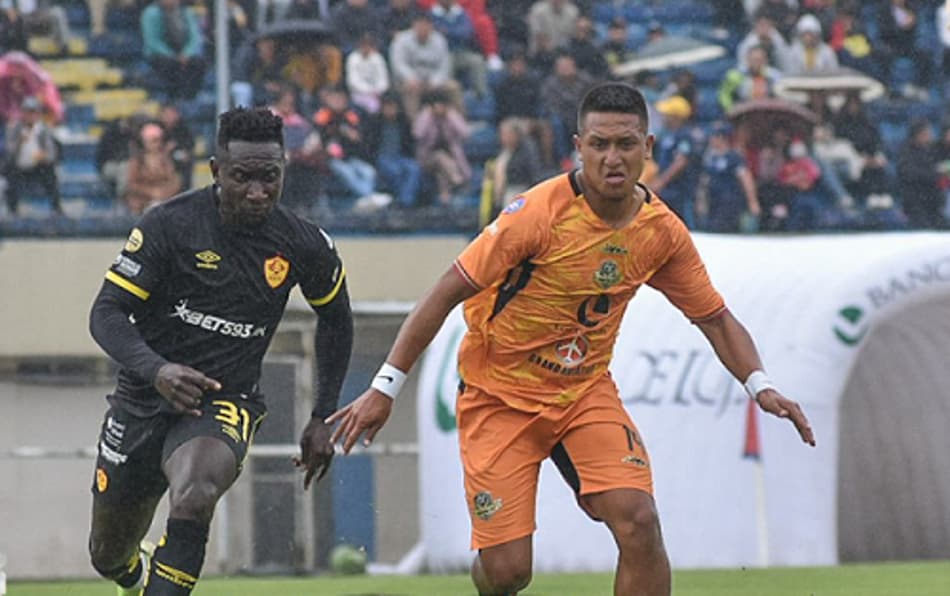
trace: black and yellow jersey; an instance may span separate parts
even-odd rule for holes
[[[214,186],[182,194],[148,211],[132,230],[122,250],[106,273],[103,291],[121,295],[124,304],[131,304],[132,321],[148,347],[167,361],[189,366],[222,383],[221,393],[256,399],[262,360],[282,316],[292,287],[299,285],[308,302],[316,308],[333,301],[343,285],[345,273],[332,239],[321,228],[278,205],[260,229],[240,230],[225,226],[220,217]],[[124,368],[119,371],[117,391],[110,399],[143,416],[173,408],[139,373]]]

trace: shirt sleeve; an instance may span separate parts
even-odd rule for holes
[[[144,302],[148,300],[152,292],[166,275],[171,256],[160,216],[161,210],[152,210],[144,216],[131,231],[122,250],[110,266],[105,275],[107,281]]]
[[[345,278],[345,270],[333,240],[325,231],[312,225],[304,228],[304,240],[302,254],[302,262],[296,264],[302,269],[298,282],[304,296],[310,305],[314,307],[321,307],[333,301],[339,294]]]
[[[519,196],[504,209],[495,221],[488,225],[463,251],[455,261],[455,267],[477,291],[486,288],[503,279],[511,269],[526,260],[538,255],[546,243],[549,232],[542,201],[536,199],[532,201],[523,196]]]
[[[668,259],[649,280],[648,284],[659,291],[690,320],[699,321],[713,317],[721,313],[725,308],[724,300],[712,285],[705,267],[686,228],[678,218],[672,218],[675,220],[671,227],[671,253]]]

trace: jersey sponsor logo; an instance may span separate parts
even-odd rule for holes
[[[266,336],[266,326],[259,326],[252,323],[245,323],[230,321],[221,317],[196,311],[187,307],[187,299],[181,299],[174,308],[174,312],[169,314],[169,318],[178,318],[186,324],[194,326],[226,336],[243,339]]]
[[[128,456],[117,451],[105,444],[105,442],[100,442],[99,447],[99,453],[102,458],[115,465],[122,465],[128,460]]]
[[[127,278],[132,278],[137,276],[141,271],[142,265],[136,261],[120,253],[116,258],[113,263],[114,270]]]
[[[96,469],[96,486],[99,493],[103,493],[107,490],[109,482],[108,476],[106,472],[103,468],[100,467]]]
[[[510,203],[503,209],[502,214],[512,214],[522,209],[526,201],[526,199],[522,196],[518,196]]]
[[[621,458],[621,463],[629,463],[639,467],[649,467],[646,461],[639,457],[634,455],[628,455]]]
[[[269,286],[275,289],[279,287],[286,279],[289,271],[290,265],[288,261],[279,254],[266,260],[264,264],[264,270],[265,278]]]
[[[617,262],[611,259],[607,259],[602,262],[599,269],[594,274],[594,282],[602,289],[607,289],[612,286],[617,284],[621,279],[621,275]]]
[[[611,254],[627,254],[628,250],[621,246],[607,242],[602,249],[604,253]]]
[[[536,353],[531,353],[528,358],[529,363],[540,367],[555,374],[566,376],[588,376],[594,373],[596,367],[593,365],[571,367],[546,358]]]
[[[567,341],[556,344],[554,349],[556,357],[566,366],[572,367],[581,364],[586,358],[589,348],[589,342],[586,337],[582,335],[578,335]]]
[[[142,247],[144,240],[143,232],[137,227],[132,229],[124,247],[125,251],[132,253],[137,252]]]
[[[195,254],[195,256],[198,260],[195,267],[202,269],[216,270],[218,267],[217,263],[223,258],[213,251],[209,249]]]
[[[498,511],[502,508],[503,503],[501,498],[494,498],[489,491],[481,491],[475,495],[473,500],[474,508],[474,514],[481,519],[487,521]]]

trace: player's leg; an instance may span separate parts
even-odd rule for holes
[[[529,535],[506,543],[481,549],[473,563],[471,571],[472,578],[480,596],[503,596],[516,593],[529,585],[532,574],[532,536]]]
[[[139,546],[151,523],[156,508],[167,485],[160,466],[163,440],[167,419],[161,416],[143,418],[131,416],[120,408],[112,407],[105,415],[99,438],[95,477],[92,489],[93,497],[91,528],[88,545],[91,564],[101,576],[111,580],[131,593],[140,588],[144,580],[144,563],[139,551]]]
[[[512,409],[497,398],[469,387],[460,394],[457,404],[460,449],[465,475],[465,489],[472,525],[472,548],[480,551],[472,566],[472,578],[481,596],[513,594],[530,584],[532,570],[532,536],[535,526],[535,504],[540,463],[546,455],[546,445],[540,445],[537,436],[551,437],[549,422],[540,417]]]
[[[637,489],[615,489],[580,497],[588,511],[597,518],[604,521],[612,533],[619,550],[617,569],[614,588],[614,595],[668,596],[671,591],[670,567],[663,543],[659,521],[653,497],[647,493]]]
[[[650,461],[638,431],[621,403],[611,382],[597,388],[572,407],[559,431],[561,439],[552,452],[552,459],[577,495],[579,504],[595,520],[605,522],[613,535],[619,550],[615,588],[615,595],[668,596],[670,592],[670,568],[663,543],[657,512],[652,495],[653,486]]]
[[[169,485],[169,514],[164,535],[154,555],[145,592],[145,596],[187,596],[195,586],[203,565],[210,524],[217,502],[237,478],[255,429],[263,415],[263,406],[247,403],[237,404],[223,399],[201,404],[201,417],[182,416],[169,433],[165,446],[163,469]]]

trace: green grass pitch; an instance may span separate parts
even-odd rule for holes
[[[779,568],[740,570],[694,570],[674,572],[674,596],[950,596],[950,561],[937,562],[897,563],[811,568]],[[475,596],[469,577],[462,575],[437,575],[405,577],[384,576],[288,578],[208,578],[200,582],[193,596]],[[544,574],[537,576],[522,596],[608,596],[612,594],[611,574]],[[10,583],[7,596],[115,596],[114,588],[106,582],[83,581],[79,582]]]

